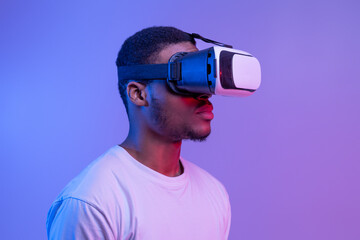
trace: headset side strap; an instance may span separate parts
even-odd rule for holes
[[[168,76],[168,64],[148,64],[146,65],[138,65],[122,66],[118,67],[118,79],[121,80],[166,80]]]

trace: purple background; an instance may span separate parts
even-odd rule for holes
[[[62,188],[88,164],[107,149],[123,140],[126,135],[128,126],[124,108],[118,94],[115,63],[116,54],[125,38],[145,27],[156,25],[170,25],[233,45],[256,56],[262,64],[262,84],[258,92],[247,98],[213,97],[215,118],[212,124],[213,132],[206,143],[184,142],[182,155],[207,170],[223,182],[229,193],[232,205],[232,223],[230,239],[263,240],[319,240],[360,240],[360,103],[358,90],[360,86],[360,10],[358,1],[269,1],[265,0],[239,1],[234,0],[210,1],[44,1],[1,1],[0,12],[0,79],[1,83],[0,94],[1,113],[0,124],[1,171],[0,178],[0,229],[2,239],[46,239],[45,227],[46,215],[50,205]]]

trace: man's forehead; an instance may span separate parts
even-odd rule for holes
[[[158,54],[158,55],[156,63],[167,63],[171,56],[178,52],[193,52],[198,51],[198,50],[195,45],[190,42],[179,42],[181,43],[171,44],[162,49]]]

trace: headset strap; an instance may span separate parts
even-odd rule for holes
[[[200,35],[196,33],[193,33],[188,35],[192,36],[191,37],[199,39],[205,42],[214,44],[218,46],[230,48],[233,48],[233,46],[219,42],[206,38],[205,38]]]
[[[120,66],[116,69],[118,69],[118,79],[121,80],[166,80],[168,75],[168,64],[148,64],[144,65],[138,65]]]
[[[152,64],[140,65],[118,66],[118,79],[121,80],[167,80],[174,81],[181,80],[181,63],[179,62],[172,63],[171,60],[169,64]],[[193,34],[189,34],[192,38],[196,38],[208,43],[211,43],[222,47],[233,48],[231,45],[226,44],[205,38],[200,35],[196,33],[191,33]]]

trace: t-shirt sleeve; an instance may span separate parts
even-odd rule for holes
[[[231,222],[231,208],[229,196],[225,188],[221,183],[217,181],[219,186],[220,194],[222,201],[222,219],[221,224],[222,228],[221,228],[223,233],[224,239],[228,239],[230,230]]]
[[[226,204],[227,212],[226,210],[225,221],[225,233],[226,239],[228,239],[230,230],[231,222],[231,208],[229,198],[227,194],[226,195],[227,199]]]
[[[101,239],[115,239],[114,234],[108,220],[101,210],[90,204],[81,200],[74,198],[67,198],[67,199],[54,203],[48,214],[47,225],[48,240],[58,240],[62,239],[66,240],[77,239],[86,239],[90,240]]]

